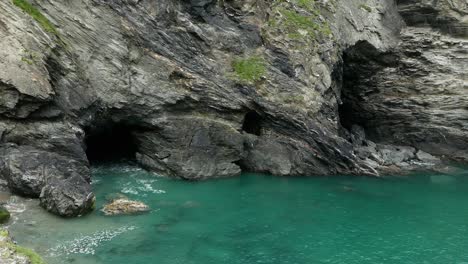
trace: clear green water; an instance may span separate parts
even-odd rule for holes
[[[272,263],[278,264],[327,263],[363,264],[390,263],[407,263],[468,264],[468,171],[461,171],[451,176],[417,175],[411,177],[379,179],[363,177],[341,177],[289,178],[247,174],[237,178],[197,182],[187,182],[157,177],[137,168],[123,165],[97,168],[94,172],[94,188],[98,198],[97,207],[101,208],[106,198],[117,193],[122,193],[133,199],[141,200],[151,206],[152,210],[148,215],[107,217],[98,211],[83,218],[65,220],[46,214],[38,208],[35,201],[26,202],[30,208],[21,214],[10,229],[19,243],[34,248],[45,257],[50,264],[68,263],[87,264],[101,263],[216,264],[222,263],[229,264]]]

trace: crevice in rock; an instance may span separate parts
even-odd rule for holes
[[[132,161],[136,159],[137,143],[134,132],[138,129],[133,126],[124,123],[104,122],[97,125],[89,126],[85,128],[86,138],[85,136],[86,154],[88,159],[91,164],[96,164],[110,162]]]
[[[242,127],[242,130],[247,133],[255,135],[260,136],[262,131],[262,117],[255,111],[250,111],[245,115]]]

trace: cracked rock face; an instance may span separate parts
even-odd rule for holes
[[[71,217],[85,213],[92,208],[94,197],[91,190],[89,164],[86,154],[86,139],[104,126],[125,127],[131,140],[116,140],[115,144],[131,142],[136,162],[160,174],[192,180],[239,175],[242,170],[283,175],[363,174],[378,175],[389,171],[399,172],[433,166],[441,155],[451,159],[466,160],[467,130],[466,70],[466,5],[463,0],[427,1],[355,0],[315,1],[259,1],[169,0],[109,1],[105,0],[29,1],[42,17],[32,16],[8,0],[0,3],[0,172],[12,191],[28,196],[40,197],[41,206],[56,214]]]
[[[468,78],[466,69],[468,64],[468,14],[467,4],[463,1],[439,1],[435,4],[431,4],[432,1],[399,1],[399,8],[408,26],[402,30],[399,44],[390,52],[381,52],[364,43],[356,46],[347,52],[345,58],[348,62],[344,73],[352,75],[344,85],[343,90],[348,120],[353,120],[365,128],[369,137],[376,141],[391,144],[409,145],[430,153],[465,162],[468,158]]]

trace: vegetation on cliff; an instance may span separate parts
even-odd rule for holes
[[[239,58],[233,61],[232,66],[236,75],[236,77],[243,81],[252,82],[259,81],[264,74],[265,74],[266,70],[265,62],[263,58],[259,56],[252,56],[245,58]]]
[[[331,36],[332,32],[328,23],[321,15],[320,9],[314,0],[296,0],[289,2],[282,0],[275,0],[272,6],[272,15],[267,23],[269,30],[278,31],[294,40],[301,40],[314,41],[320,36]]]
[[[22,247],[17,245],[12,242],[9,236],[9,231],[2,229],[0,229],[0,259],[7,261],[11,259],[15,264],[18,259],[25,258],[29,261],[30,264],[47,264],[37,253],[30,249]]]
[[[38,22],[41,27],[47,32],[51,33],[57,36],[59,35],[57,30],[53,24],[36,8],[30,3],[28,1],[24,0],[12,0],[13,4],[20,8]]]

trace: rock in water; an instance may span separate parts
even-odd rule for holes
[[[6,223],[9,219],[10,218],[10,214],[8,210],[4,207],[0,205],[0,224]]]
[[[81,176],[76,175],[66,179],[56,179],[45,186],[42,190],[40,197],[40,205],[48,211],[61,216],[70,217],[79,216],[85,214],[94,209],[95,197],[91,190],[90,186],[84,180]]]
[[[149,206],[143,203],[138,201],[134,201],[126,199],[115,199],[117,200],[113,200],[110,204],[105,205],[101,211],[106,215],[127,215],[141,213],[146,212],[150,210]]]

